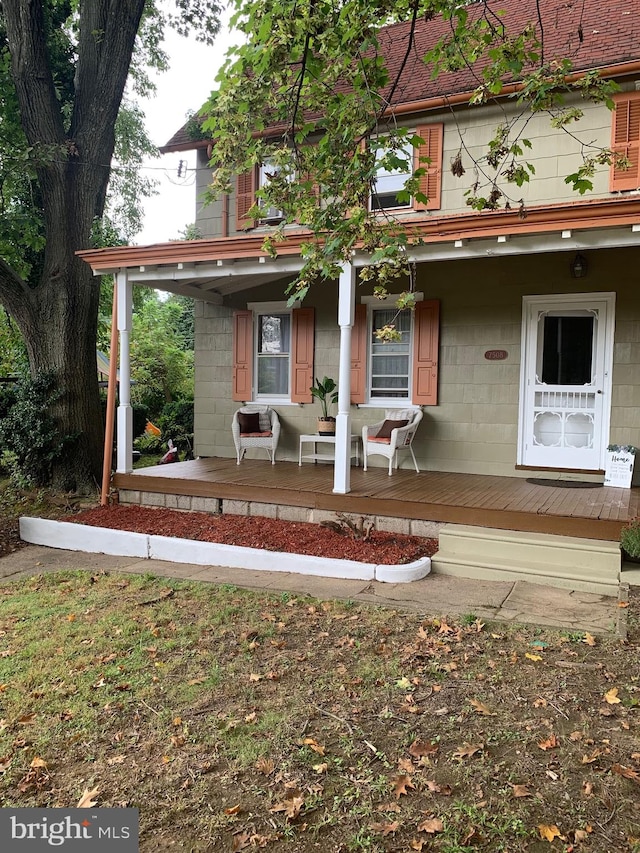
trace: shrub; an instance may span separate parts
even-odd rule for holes
[[[53,463],[60,459],[76,436],[63,435],[49,412],[62,393],[56,386],[54,374],[42,373],[34,378],[23,379],[16,383],[11,392],[13,399],[10,404],[4,402],[0,408],[0,450],[2,454],[1,463],[16,484],[22,487],[29,485],[45,485],[50,481]]]
[[[184,441],[184,439],[192,440],[194,429],[194,403],[193,399],[180,399],[166,404],[163,408],[157,424],[162,431],[163,438],[167,440],[170,438],[177,442]]]
[[[622,528],[620,538],[621,547],[629,556],[636,559],[640,559],[640,518],[634,518],[626,526]]]

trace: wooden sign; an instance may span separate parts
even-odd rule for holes
[[[495,361],[499,361],[507,359],[509,353],[505,350],[499,349],[489,350],[485,352],[484,356],[486,360]]]
[[[628,447],[612,446],[607,450],[607,455],[604,485],[607,486],[629,489],[631,486],[635,456]],[[631,450],[635,451],[635,447]]]

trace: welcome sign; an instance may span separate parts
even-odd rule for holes
[[[632,446],[610,445],[607,450],[607,462],[606,464],[604,486],[609,486],[623,488],[631,488],[636,448]]]

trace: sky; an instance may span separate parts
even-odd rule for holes
[[[158,146],[164,145],[185,122],[189,111],[196,111],[207,99],[214,84],[214,79],[232,40],[227,29],[223,26],[213,47],[203,45],[192,37],[187,39],[179,36],[172,30],[168,31],[165,48],[170,57],[170,69],[166,72],[155,76],[157,91],[154,97],[140,102],[146,117],[146,124],[151,140]],[[181,238],[181,231],[195,221],[195,152],[179,152],[164,155],[145,162],[146,173],[159,181],[159,194],[146,201],[144,227],[132,241],[140,246]],[[185,161],[187,170],[185,177],[178,177],[179,161]]]

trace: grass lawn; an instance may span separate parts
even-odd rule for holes
[[[636,613],[631,612],[629,640],[482,623],[471,613],[459,622],[358,605],[138,576],[59,572],[0,587],[0,789],[3,806],[74,806],[87,788],[100,806],[137,806],[140,810],[140,850],[233,851],[438,851],[442,853],[544,851],[640,851],[640,634]]]

